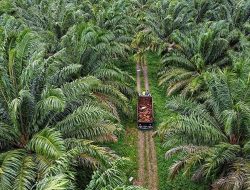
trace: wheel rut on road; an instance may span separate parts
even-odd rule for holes
[[[156,155],[154,139],[153,138],[153,134],[152,130],[150,131],[144,131],[138,130],[138,167],[139,165],[138,172],[138,178],[136,182],[136,185],[142,186],[149,189],[150,190],[157,190],[158,188],[158,176],[157,159]],[[140,76],[142,72],[143,75],[144,82],[145,88],[145,90],[149,90],[148,70],[146,65],[142,65],[142,68],[138,62],[136,66],[136,70],[137,76],[136,74],[137,84],[137,92],[141,94],[141,81],[142,83]]]

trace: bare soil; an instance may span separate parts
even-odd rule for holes
[[[136,67],[136,71],[137,75],[136,73],[137,88],[137,92],[140,93],[141,93],[141,84],[140,75],[141,69],[140,64],[137,64]]]
[[[137,184],[140,186],[144,186],[145,182],[145,166],[144,168],[145,160],[144,154],[145,148],[145,140],[144,136],[145,137],[143,132],[142,131],[138,131],[138,162],[139,166],[138,173],[138,177]]]
[[[151,165],[150,169],[152,172],[151,178],[152,182],[152,186],[151,186],[150,190],[157,190],[158,186],[158,174],[157,159],[156,154],[155,145],[153,137],[153,133],[152,131],[148,131],[149,138],[149,142],[150,158],[150,167]]]
[[[147,65],[142,65],[142,69],[144,78],[145,90],[148,90],[149,92],[149,87],[148,74],[148,70]]]
[[[138,134],[138,163],[139,167],[138,172],[138,178],[135,183],[137,185],[145,187],[149,189],[150,190],[157,190],[158,188],[158,174],[156,153],[155,149],[155,145],[153,137],[153,131],[140,131],[139,129]],[[141,83],[140,76],[141,70],[143,71],[145,90],[149,90],[148,74],[147,70],[147,66],[145,65],[142,66],[142,69],[141,68],[139,64],[138,63],[136,67],[137,71],[137,90],[139,94],[141,91]]]

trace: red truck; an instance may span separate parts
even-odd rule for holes
[[[152,129],[153,127],[154,118],[153,117],[153,101],[151,96],[140,95],[138,96],[137,111],[137,118],[138,128],[144,130],[148,129]]]

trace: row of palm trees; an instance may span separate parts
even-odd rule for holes
[[[250,110],[249,95],[249,57],[247,53],[249,49],[250,19],[250,2],[246,0],[168,0],[108,0],[0,0],[0,171],[0,189],[89,189],[117,189],[132,190],[141,188],[127,186],[127,178],[124,172],[127,160],[118,156],[109,148],[101,146],[103,142],[117,141],[117,135],[123,128],[120,119],[122,115],[130,116],[131,110],[129,103],[135,92],[131,87],[134,78],[120,68],[133,53],[137,61],[146,64],[146,53],[157,50],[162,58],[159,76],[159,83],[170,97],[167,106],[174,114],[159,129],[159,134],[166,137],[165,144],[170,148],[166,155],[167,159],[179,152],[182,158],[170,167],[171,178],[176,176],[181,170],[195,180],[205,179],[213,189],[249,189],[249,116]],[[85,182],[81,179],[87,176]]]
[[[106,190],[138,190],[143,188],[127,186],[127,177],[124,172],[128,160],[121,158],[108,148],[101,146],[103,142],[117,142],[117,134],[124,129],[119,118],[123,115],[131,116],[131,107],[129,103],[135,92],[131,86],[135,81],[127,72],[122,70],[120,66],[125,63],[131,53],[130,45],[137,20],[132,18],[130,8],[135,8],[136,2],[116,1],[74,0],[70,1],[64,0],[1,0],[0,5],[0,133],[0,188],[5,190],[12,189],[28,190],[35,189],[43,190],[56,189],[78,189],[83,188],[89,190],[101,189]],[[88,176],[87,181],[80,181],[84,176]]]
[[[249,52],[250,1],[246,0],[241,1],[237,0],[185,0],[173,1],[161,0],[155,2],[147,1],[148,8],[144,17],[144,24],[151,39],[151,43],[158,43],[157,48],[161,56],[161,67],[159,73],[159,84],[166,90],[166,94],[169,96],[166,107],[174,113],[159,127],[159,134],[164,137],[165,145],[169,149],[166,153],[166,159],[178,154],[180,158],[169,168],[171,179],[181,172],[195,181],[205,181],[210,184],[211,189],[231,189],[238,190],[250,188],[250,154],[249,150],[250,132],[250,120],[249,71],[250,65],[248,52]]]

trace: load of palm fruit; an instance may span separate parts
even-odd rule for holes
[[[152,117],[152,104],[151,106],[150,102],[142,102],[145,104],[141,104],[138,109],[138,121],[141,122],[151,122],[153,118]]]

